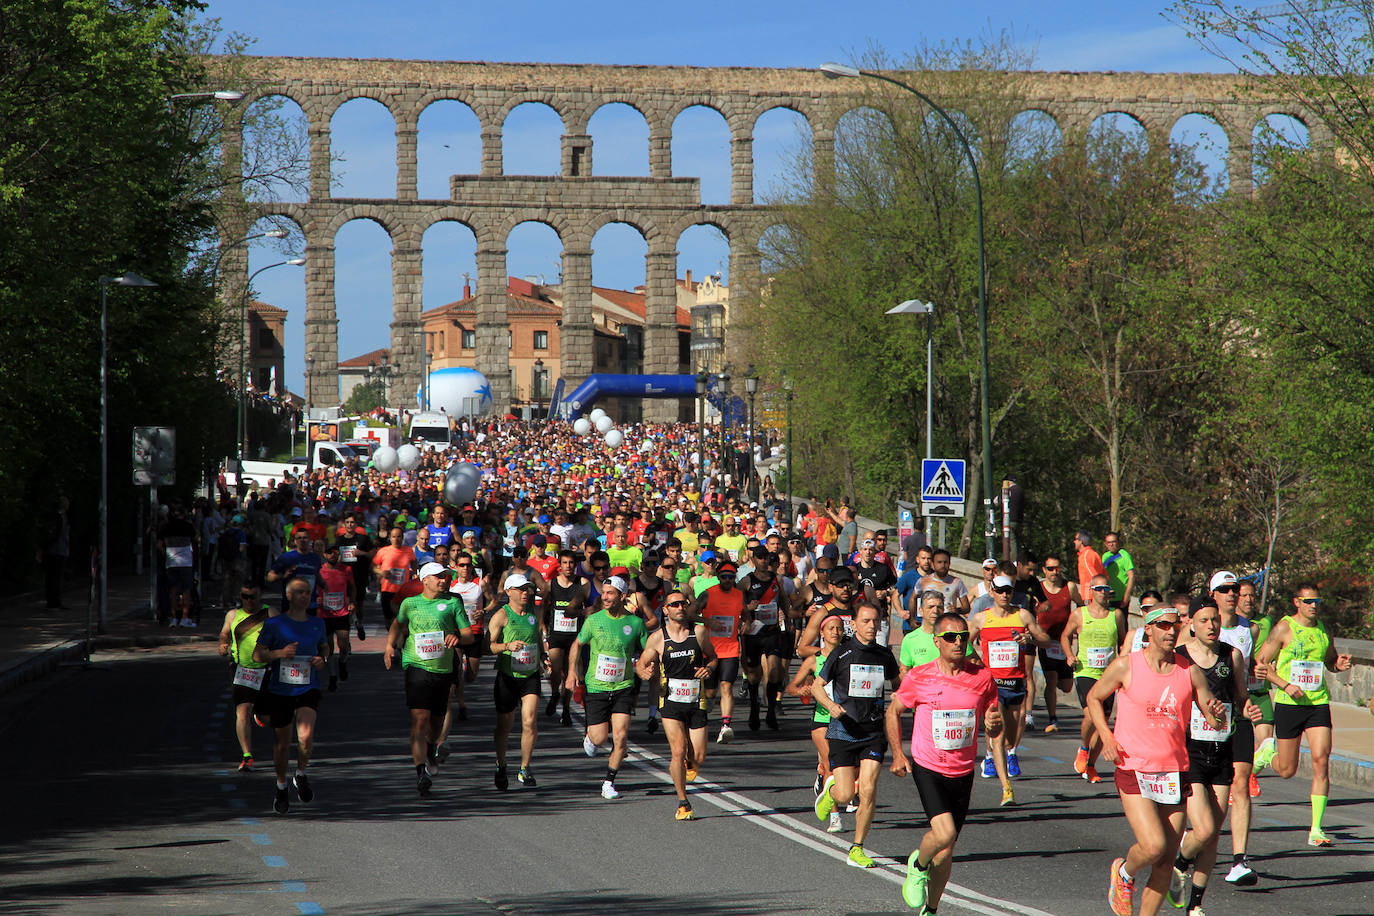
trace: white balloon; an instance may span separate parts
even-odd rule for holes
[[[418,448],[411,444],[405,444],[396,449],[397,462],[400,468],[407,471],[411,471],[418,465],[421,458],[421,454]]]
[[[389,474],[396,469],[398,462],[398,450],[389,446],[383,446],[375,451],[372,458],[373,466],[381,472]]]
[[[449,469],[445,476],[444,492],[445,500],[451,505],[460,505],[474,501],[480,488],[481,470],[469,462],[460,462]]]
[[[623,433],[617,429],[610,429],[605,435],[605,443],[612,448],[617,448],[621,446],[624,440]]]
[[[589,416],[592,422],[594,423],[602,417],[606,415],[604,410],[600,408],[595,408],[590,412]]]
[[[592,428],[592,422],[584,417],[576,420],[573,425],[574,433],[579,436],[584,436],[590,433]]]
[[[458,367],[433,370],[430,374],[429,402],[432,410],[444,409],[452,416],[480,416],[492,411],[494,407],[490,385],[485,375],[475,369]]]
[[[614,422],[610,417],[603,414],[602,416],[595,421],[595,425],[598,432],[603,434],[609,432],[614,426]]]

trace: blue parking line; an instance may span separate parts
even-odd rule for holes
[[[321,916],[326,912],[318,903],[312,902],[297,902],[298,911],[305,916]]]
[[[306,889],[305,882],[294,880],[281,881],[281,891],[288,893],[303,893]]]
[[[262,858],[265,865],[269,867],[281,868],[285,868],[287,864],[283,856],[263,856]]]
[[[240,818],[240,823],[245,826],[255,826],[260,825],[261,821],[257,818],[242,817],[244,818]]]
[[[1065,763],[1062,760],[1054,757],[1046,756],[1042,755],[1040,759],[1058,765],[1062,765]]]
[[[266,834],[253,834],[251,837],[253,844],[262,846],[272,845],[272,839]]]

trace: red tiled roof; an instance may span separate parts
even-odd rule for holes
[[[372,363],[380,364],[389,359],[390,353],[389,348],[380,348],[361,355],[338,363],[339,368],[365,368]]]
[[[262,302],[255,300],[251,300],[249,304],[249,310],[260,315],[271,316],[284,316],[288,314],[287,310]]]

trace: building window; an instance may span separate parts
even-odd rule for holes
[[[258,333],[257,348],[260,350],[269,351],[274,349],[276,345],[276,338],[271,328],[263,327],[258,329]]]
[[[549,335],[547,330],[536,330],[533,334],[533,346],[535,350],[548,350],[548,341]]]
[[[475,349],[476,342],[475,329],[464,329],[461,333],[461,345],[463,349]]]

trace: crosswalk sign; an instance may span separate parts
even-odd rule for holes
[[[921,501],[929,502],[963,503],[965,499],[965,461],[957,459],[923,459]]]

